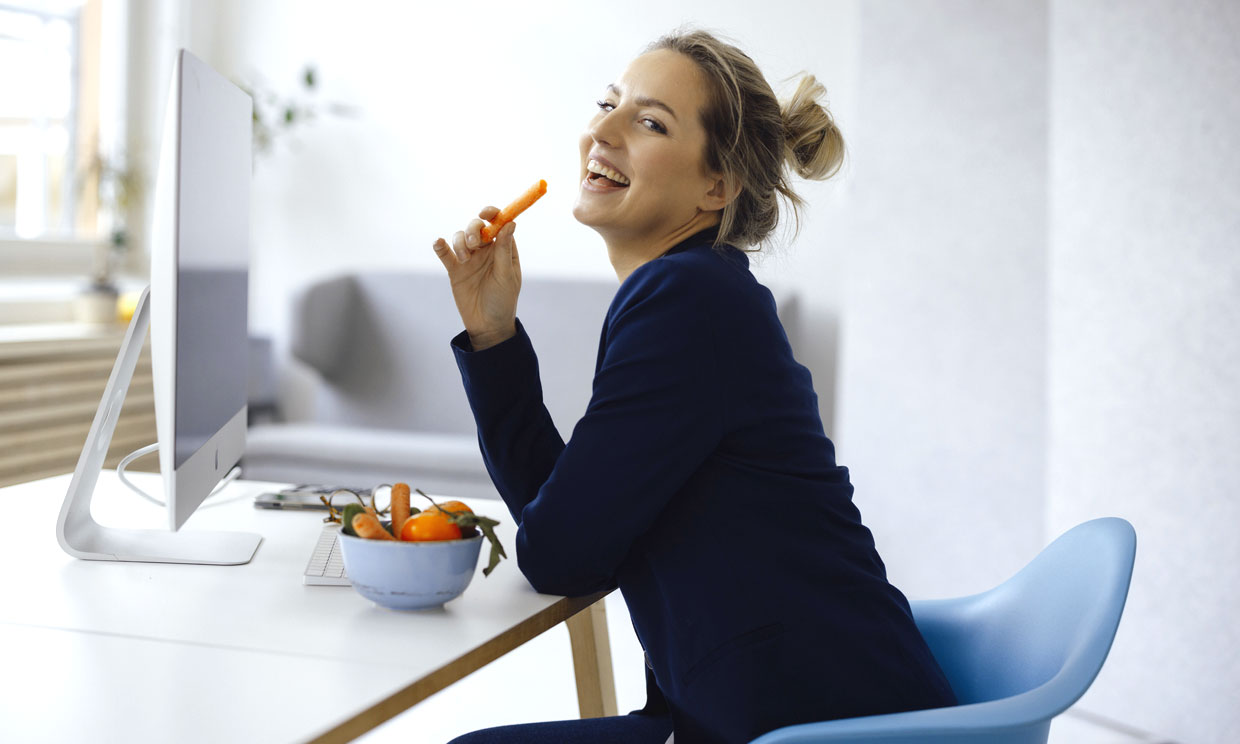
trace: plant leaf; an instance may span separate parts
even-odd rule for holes
[[[478,517],[478,527],[491,543],[491,548],[489,560],[487,567],[483,571],[484,577],[487,577],[496,567],[500,561],[501,557],[506,558],[506,554],[494,531],[493,527],[499,523],[495,520],[483,517]]]
[[[341,512],[342,528],[342,533],[352,536],[357,537],[352,525],[353,518],[356,514],[365,513],[365,508],[362,504],[356,503],[350,503],[345,505]]]

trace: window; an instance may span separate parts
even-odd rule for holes
[[[64,238],[76,235],[78,222],[77,209],[84,175],[76,172],[80,154],[79,77],[81,46],[79,28],[80,2],[34,2],[17,4],[0,3],[0,70],[6,71],[0,78],[0,238]]]

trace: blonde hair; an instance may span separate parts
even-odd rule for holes
[[[780,199],[787,203],[799,230],[800,212],[806,203],[791,186],[789,171],[805,179],[826,180],[839,171],[844,158],[844,140],[827,107],[819,101],[827,91],[812,75],[803,73],[795,92],[782,104],[753,60],[741,50],[702,30],[675,31],[651,44],[647,51],[670,50],[686,55],[696,63],[708,84],[707,103],[700,116],[708,137],[703,161],[710,171],[721,173],[739,189],[738,196],[723,209],[716,245],[759,246],[767,241],[780,220]]]

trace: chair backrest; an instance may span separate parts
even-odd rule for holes
[[[962,704],[980,703],[1037,691],[1037,715],[1054,716],[1075,702],[1092,683],[1108,653],[1124,607],[1134,562],[1136,538],[1132,525],[1120,518],[1104,518],[1087,522],[1069,530],[1008,581],[985,593],[963,598],[912,602],[916,622]]]

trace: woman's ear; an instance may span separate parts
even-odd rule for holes
[[[733,201],[740,194],[740,187],[739,180],[732,176],[724,174],[714,174],[710,189],[704,195],[699,208],[703,211],[717,211],[721,210]]]

